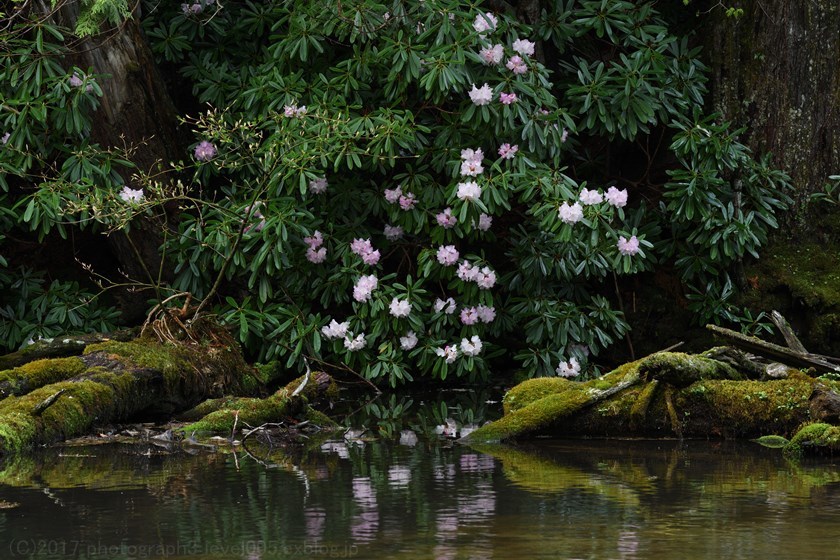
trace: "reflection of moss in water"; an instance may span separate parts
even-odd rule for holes
[[[637,476],[630,477],[637,482],[637,486],[632,488],[625,484],[620,476],[614,479],[596,472],[587,472],[577,467],[562,465],[552,460],[524,450],[502,445],[476,445],[474,449],[494,457],[502,462],[504,475],[514,484],[529,491],[537,493],[556,493],[573,490],[580,490],[606,498],[627,507],[637,507],[639,503],[639,491],[651,487],[649,482]],[[623,465],[629,467],[633,470],[631,465]]]
[[[210,463],[228,460],[224,454],[204,453],[193,455],[181,453],[168,453],[150,444],[104,444],[93,446],[65,447],[54,448],[34,454],[17,454],[5,457],[0,465],[0,484],[17,487],[42,486],[54,489],[82,487],[93,489],[106,489],[121,490],[132,488],[162,489],[173,479],[184,477],[188,478],[191,472]]]

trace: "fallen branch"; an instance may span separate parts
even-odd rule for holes
[[[743,349],[790,366],[800,368],[813,368],[819,373],[840,373],[840,367],[831,362],[831,358],[807,352],[801,352],[772,343],[725,328],[709,324],[706,328],[736,346]]]

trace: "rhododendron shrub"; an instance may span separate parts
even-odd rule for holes
[[[613,2],[607,23],[599,15],[600,2],[556,2],[533,27],[487,5],[444,0],[248,3],[184,5],[148,2],[144,26],[161,63],[177,71],[203,109],[187,117],[195,142],[175,160],[175,172],[139,191],[115,190],[109,200],[126,216],[175,200],[188,201],[180,215],[168,220],[164,255],[176,265],[173,281],[162,289],[187,292],[212,304],[218,317],[235,328],[243,345],[259,360],[282,359],[291,367],[304,368],[304,356],[325,367],[351,368],[370,380],[393,384],[414,378],[487,377],[493,368],[520,365],[532,375],[584,375],[590,358],[620,339],[629,329],[614,287],[620,277],[640,273],[667,259],[698,285],[712,280],[688,255],[705,259],[721,273],[761,245],[783,199],[784,179],[729,137],[726,127],[703,115],[704,67],[686,41],[672,36],[649,2]],[[623,177],[597,158],[607,144],[630,146],[654,132],[673,131],[671,182],[653,185],[648,176]],[[735,168],[748,170],[737,190],[727,178]],[[756,235],[747,239],[726,232],[742,225]],[[711,249],[722,236],[735,244],[725,252]],[[730,207],[737,198],[738,207],[721,218],[713,209]],[[654,155],[641,168],[663,165]],[[547,70],[545,52],[557,63]],[[89,75],[69,73],[83,83]]]

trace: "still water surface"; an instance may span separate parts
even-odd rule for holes
[[[829,461],[790,463],[777,451],[746,442],[563,441],[508,447],[467,448],[441,439],[422,439],[412,446],[391,442],[348,442],[340,439],[292,453],[277,451],[260,455],[263,465],[243,453],[197,451],[158,455],[153,445],[146,449],[123,445],[62,448],[0,464],[0,499],[15,507],[0,510],[0,558],[126,559],[130,558],[257,559],[345,557],[406,559],[493,558],[681,559],[840,558],[840,466]]]

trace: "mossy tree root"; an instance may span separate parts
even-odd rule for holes
[[[336,389],[334,382],[330,376],[323,372],[312,372],[311,377],[301,392],[295,395],[295,390],[304,382],[305,376],[294,380],[267,398],[225,398],[206,401],[180,416],[187,419],[201,418],[181,428],[185,434],[230,433],[237,423],[241,426],[254,426],[278,422],[310,413],[308,404],[325,396],[333,396]],[[318,418],[323,421],[323,417]]]
[[[200,345],[164,345],[150,340],[138,340],[130,342],[106,342],[87,346],[84,355],[78,358],[45,360],[3,373],[10,395],[0,401],[0,455],[11,453],[36,445],[86,434],[96,425],[126,421],[144,415],[157,417],[190,407],[208,397],[242,389],[242,380],[255,374],[234,348]]]

